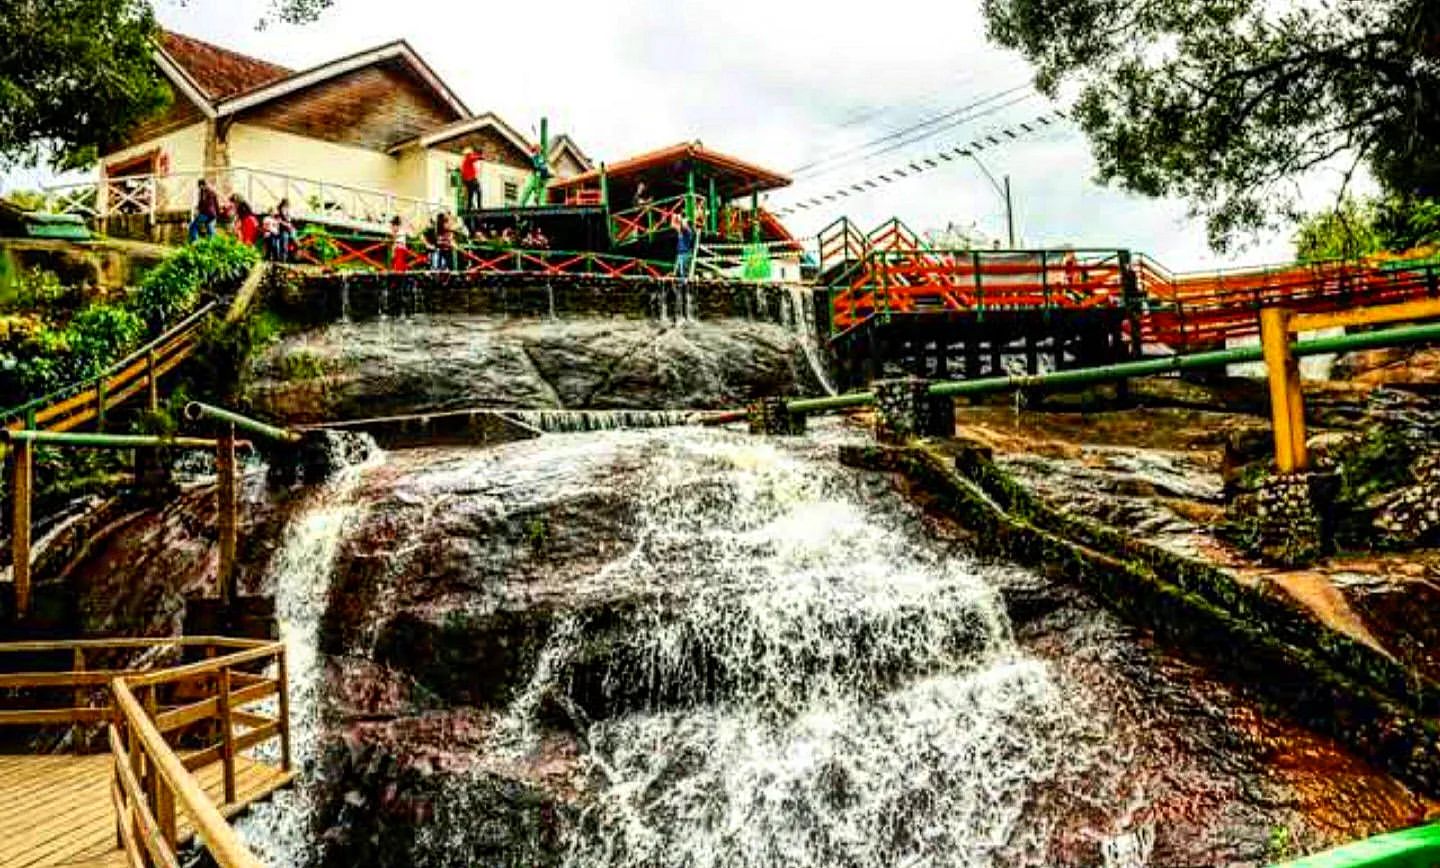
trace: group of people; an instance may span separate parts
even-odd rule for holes
[[[268,261],[291,262],[294,247],[295,231],[288,199],[282,199],[273,210],[263,214],[257,214],[249,203],[237,193],[230,194],[226,205],[221,205],[218,195],[204,178],[197,181],[198,189],[196,211],[189,228],[189,241],[213,236],[218,226],[226,225],[243,244],[260,247]]]
[[[549,250],[550,240],[538,226],[528,228],[518,238],[515,229],[508,227],[492,232],[480,226],[471,232],[462,220],[448,212],[441,212],[420,236],[426,250],[425,260],[430,270],[456,270],[459,266],[459,248],[467,237],[470,244],[497,249],[521,248],[529,250]],[[397,215],[391,218],[389,226],[389,265],[392,270],[405,271],[421,254],[412,248],[410,235],[402,218]]]

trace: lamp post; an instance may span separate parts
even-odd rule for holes
[[[975,153],[968,154],[976,163],[1003,201],[1005,208],[1009,248],[1014,249],[1016,244],[1013,207],[1010,178],[1008,174],[1004,177],[1003,186],[994,176]]]

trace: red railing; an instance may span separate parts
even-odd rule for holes
[[[474,275],[497,274],[531,274],[544,277],[560,276],[641,277],[655,278],[669,276],[674,268],[670,263],[652,260],[587,252],[492,247],[478,244],[454,247],[451,259],[442,270]],[[406,245],[397,245],[386,239],[334,236],[299,238],[297,260],[338,270],[360,270],[382,272],[432,271],[431,251],[416,250]]]

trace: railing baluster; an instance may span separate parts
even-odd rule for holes
[[[279,721],[282,762],[282,770],[289,772],[292,768],[292,759],[291,738],[289,722],[290,715],[289,710],[288,669],[285,649],[282,645],[277,654],[277,662]]]
[[[72,734],[75,744],[75,752],[81,755],[84,751],[86,730],[84,724],[77,721]],[[72,671],[76,673],[83,673],[85,669],[85,661],[83,647],[75,646],[73,650],[72,661]],[[74,689],[74,708],[78,709],[88,706],[88,693],[84,686],[77,684]]]
[[[236,802],[235,770],[234,763],[235,757],[230,699],[231,685],[230,670],[229,666],[222,666],[219,671],[219,707],[221,722],[223,775],[225,804],[230,805]]]

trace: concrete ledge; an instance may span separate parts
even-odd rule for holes
[[[543,433],[538,429],[509,417],[499,410],[464,410],[458,411],[352,420],[313,426],[300,426],[300,430],[324,430],[368,433],[382,448],[396,450],[442,445],[489,445],[538,438]]]

